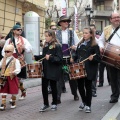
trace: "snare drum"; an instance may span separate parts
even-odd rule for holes
[[[27,77],[30,78],[42,78],[42,63],[38,62],[37,63],[29,64],[27,64]]]
[[[106,43],[105,45],[105,49],[103,54],[102,57],[102,62],[106,63],[107,64],[115,67],[119,69],[120,69],[120,47],[109,43]]]
[[[70,75],[70,80],[76,80],[77,79],[86,77],[86,73],[84,65],[81,63],[75,63],[70,65],[69,66],[69,73],[70,71],[69,77]]]

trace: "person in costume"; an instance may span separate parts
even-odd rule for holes
[[[16,108],[16,95],[18,94],[19,86],[18,88],[19,84],[18,84],[19,82],[18,81],[17,74],[19,74],[21,70],[21,66],[19,60],[13,57],[14,47],[13,45],[6,45],[4,49],[5,55],[3,58],[0,63],[1,71],[1,78],[3,78],[3,80],[0,86],[1,86],[0,92],[2,97],[2,102],[0,108],[0,110],[5,110],[6,106],[6,100],[7,94],[12,94],[12,98],[11,96],[12,101],[10,109],[11,108]]]
[[[28,53],[32,51],[32,47],[27,39],[21,36],[22,29],[21,26],[17,25],[14,25],[12,29],[12,34],[11,38],[9,38],[7,39],[2,51],[2,55],[4,56],[5,54],[4,49],[6,46],[7,45],[12,44],[14,46],[14,50],[13,55],[14,57],[19,59],[21,64],[22,70],[21,68],[21,72],[17,75],[19,77],[19,81],[20,85],[21,95],[19,99],[20,100],[21,100],[25,99],[26,95],[26,90],[23,85],[23,79],[26,79],[27,78],[26,69],[24,57],[24,53],[26,52]],[[24,66],[23,64],[24,62]]]

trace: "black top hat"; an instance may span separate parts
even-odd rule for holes
[[[66,16],[61,16],[59,19],[59,20],[57,24],[58,26],[62,26],[60,24],[60,22],[65,21],[67,21],[69,24],[71,22],[70,18],[69,18]]]

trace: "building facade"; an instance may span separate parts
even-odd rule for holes
[[[43,35],[45,28],[45,5],[44,0],[0,0],[0,7],[1,5],[0,10],[0,34],[1,32],[3,36],[7,36],[6,35],[10,30],[16,22],[20,22],[24,28],[24,17],[25,13],[29,11],[33,11],[37,13],[40,17],[40,38],[43,39]]]

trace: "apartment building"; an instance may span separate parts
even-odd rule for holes
[[[25,13],[29,11],[33,11],[37,13],[40,17],[40,35],[41,39],[42,39],[45,27],[45,5],[44,0],[0,0],[0,34],[1,32],[3,36],[7,36],[6,35],[10,30],[16,22],[20,22],[22,25],[23,27],[24,23],[24,17]]]
[[[112,12],[117,11],[117,9],[118,1],[116,0],[92,0],[92,7],[95,13],[95,16],[93,18],[95,22],[97,29],[98,30],[102,31],[104,27],[110,24],[109,19],[110,16]]]

